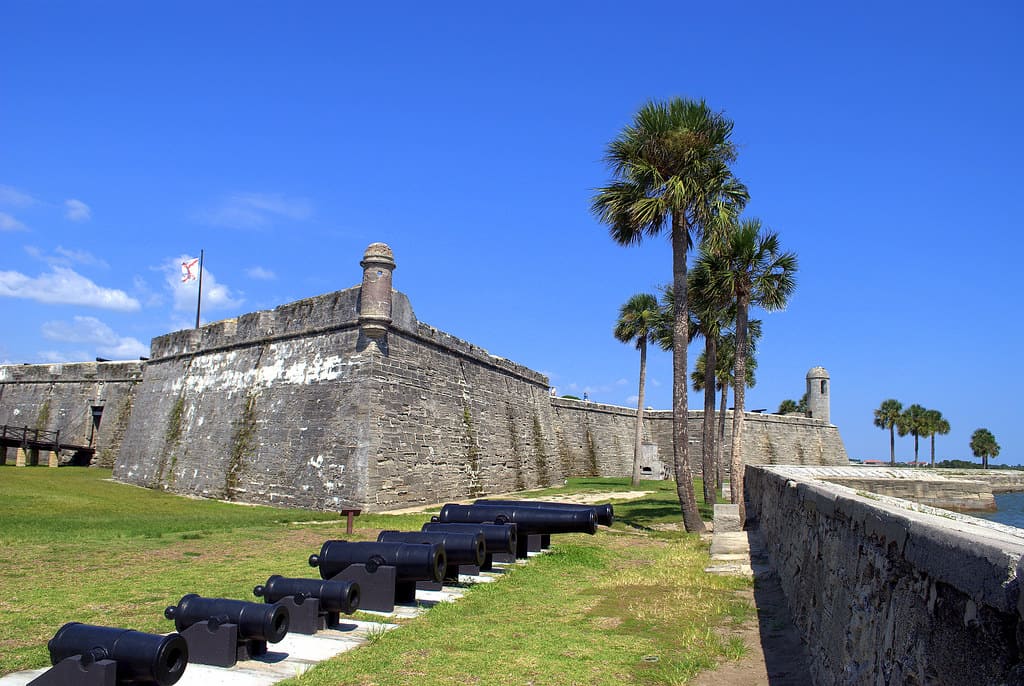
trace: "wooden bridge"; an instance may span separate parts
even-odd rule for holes
[[[89,464],[95,451],[94,447],[60,442],[60,431],[49,431],[35,428],[4,425],[0,427],[0,450],[4,451],[0,457],[6,458],[6,449],[12,447],[17,449],[16,466],[38,465],[40,453],[48,454],[48,465],[56,468],[59,463],[59,455],[62,450],[75,451],[77,463]],[[0,460],[0,465],[6,460]]]

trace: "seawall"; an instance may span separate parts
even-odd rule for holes
[[[747,466],[745,479],[748,518],[757,519],[767,544],[771,565],[778,574],[791,611],[808,647],[815,684],[894,684],[913,683],[958,686],[965,684],[1015,684],[1024,682],[1024,667],[1021,662],[1024,616],[1020,592],[1021,557],[1024,552],[1024,531],[893,498],[867,493],[817,478],[822,471],[789,466]]]

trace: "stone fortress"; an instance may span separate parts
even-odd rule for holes
[[[374,242],[362,257],[362,285],[156,338],[148,361],[0,366],[0,424],[62,431],[63,441],[94,448],[93,464],[112,467],[117,480],[184,494],[245,502],[333,510],[351,506],[376,511],[552,485],[572,476],[627,476],[631,473],[635,409],[551,396],[547,377],[417,321],[408,297],[391,287],[395,261],[389,246]],[[829,423],[830,380],[824,368],[814,367],[807,376],[810,417],[747,413],[742,454],[749,464],[847,465],[848,459],[837,428]],[[645,412],[643,472],[649,479],[669,476],[673,455],[670,411]],[[700,411],[689,413],[692,461],[699,473]],[[5,448],[5,461],[17,449]]]

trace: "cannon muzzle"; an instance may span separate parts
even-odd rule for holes
[[[188,649],[185,639],[176,633],[165,636],[145,633],[127,629],[83,624],[74,621],[61,627],[47,644],[52,665],[56,665],[68,657],[81,656],[85,664],[104,659],[116,661],[117,683],[155,684],[159,686],[171,686],[181,678],[188,663]]]
[[[289,617],[287,609],[283,606],[220,598],[204,598],[194,594],[186,594],[177,605],[167,607],[164,614],[167,619],[174,620],[177,631],[182,631],[195,624],[206,621],[214,625],[232,623],[238,626],[239,640],[261,640],[276,644],[288,633]]]
[[[526,507],[569,510],[585,510],[590,509],[595,512],[598,525],[611,526],[614,520],[614,513],[612,504],[589,505],[570,503],[561,503],[541,501],[520,501],[496,499],[477,499],[474,504],[495,505],[513,505],[519,507]]]
[[[517,527],[516,523],[502,524],[476,523],[441,523],[434,521],[422,524],[422,532],[447,532],[456,533],[467,532],[474,533],[478,532],[484,535],[487,553],[515,553],[517,548]]]
[[[447,504],[440,511],[439,520],[443,523],[517,523],[519,535],[539,534],[582,533],[595,534],[597,529],[597,516],[593,509],[561,509],[483,503],[470,505]]]
[[[283,577],[278,574],[268,578],[265,584],[255,587],[253,593],[258,597],[262,597],[266,603],[275,603],[289,596],[294,597],[297,604],[301,604],[305,599],[312,598],[318,599],[321,610],[345,614],[351,614],[359,608],[360,590],[358,583],[345,580],[327,580]]]
[[[371,574],[380,566],[395,566],[397,581],[443,581],[447,566],[447,559],[444,547],[440,544],[364,542],[350,542],[342,540],[329,540],[324,543],[319,554],[310,556],[309,565],[319,568],[322,579],[331,579],[353,564],[363,564]]]
[[[378,542],[392,542],[422,544],[440,544],[444,549],[449,568],[453,568],[458,565],[483,565],[487,551],[485,538],[482,532],[424,532],[382,531],[378,537]]]

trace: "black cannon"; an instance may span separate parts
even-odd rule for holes
[[[237,660],[244,660],[267,652],[267,643],[276,643],[282,640],[289,630],[289,612],[285,606],[219,598],[203,598],[196,594],[187,594],[181,598],[177,606],[168,606],[164,613],[166,619],[174,620],[176,628],[188,642],[192,662],[222,666],[232,666]]]
[[[253,591],[254,595],[263,598],[265,603],[276,603],[286,606],[289,612],[289,631],[306,634],[312,634],[321,629],[339,624],[340,614],[351,614],[358,609],[360,600],[360,588],[356,582],[345,580],[326,580],[306,578],[287,578],[276,574],[267,579],[265,584],[256,586]]]
[[[516,505],[482,503],[470,505],[446,504],[441,510],[437,520],[443,523],[516,523],[518,527],[517,557],[526,557],[528,551],[541,549],[541,537],[561,533],[582,533],[595,534],[597,529],[597,517],[593,509],[581,510],[532,507],[520,507]]]
[[[571,503],[561,503],[541,501],[519,501],[495,499],[477,499],[475,504],[484,504],[513,505],[524,507],[571,510],[588,509],[593,509],[597,517],[597,524],[605,526],[612,526],[614,519],[613,505],[609,504],[590,505]]]
[[[470,565],[478,567],[484,563],[486,556],[486,541],[482,532],[407,532],[390,530],[381,532],[378,536],[378,542],[391,542],[425,544],[439,544],[443,546],[446,555],[447,567],[446,577],[450,579],[457,579],[459,565]]]
[[[514,556],[517,549],[517,525],[513,523],[505,524],[477,523],[442,523],[434,521],[424,524],[421,530],[425,532],[450,532],[454,533],[467,532],[473,533],[478,532],[483,534],[485,538],[486,554],[484,563],[478,567],[482,570],[491,570],[495,555],[503,556],[510,555]]]
[[[47,644],[54,667],[30,683],[39,686],[91,686],[105,683],[173,685],[180,679],[188,663],[189,655],[187,643],[181,635],[174,633],[166,636],[139,632],[132,630],[70,622],[61,627]],[[110,681],[108,674],[113,674],[114,680]]]
[[[309,566],[318,567],[321,577],[325,579],[340,577],[358,582],[361,590],[361,608],[371,610],[392,611],[395,602],[414,602],[417,581],[443,582],[447,568],[447,560],[444,548],[441,544],[366,542],[350,542],[342,540],[329,540],[323,544],[319,555],[310,555]]]

